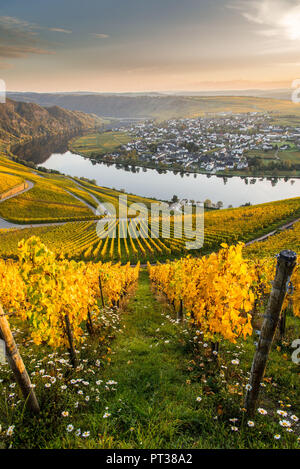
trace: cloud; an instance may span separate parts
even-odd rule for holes
[[[288,41],[293,41],[300,40],[300,0],[266,0],[254,1],[236,0],[228,5],[229,8],[233,8],[240,11],[241,13],[248,21],[259,25],[262,29],[258,30],[258,33],[270,38],[274,37],[280,39],[284,39]]]
[[[46,29],[18,18],[6,16],[0,16],[0,69],[8,69],[10,65],[3,61],[1,59],[19,58],[23,58],[33,54],[41,55],[46,54],[55,54],[50,48],[50,44],[39,36],[39,30]]]
[[[63,28],[48,28],[49,31],[58,32],[67,34],[71,34],[72,32],[72,30],[68,30]]]
[[[96,38],[102,39],[109,38],[109,35],[105,34],[97,33],[91,33],[92,36]]]
[[[38,55],[45,54],[54,54],[55,52],[48,50],[35,47],[25,46],[17,45],[19,46],[0,46],[0,57],[11,58],[20,58],[25,57],[29,54],[40,54]]]

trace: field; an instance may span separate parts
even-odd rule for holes
[[[247,156],[250,158],[257,157],[261,159],[263,164],[267,166],[270,161],[276,162],[281,161],[285,162],[289,161],[293,164],[300,164],[300,151],[298,151],[292,147],[288,150],[278,151],[275,148],[274,150],[262,151],[252,150],[247,152]]]
[[[103,155],[107,153],[110,153],[117,149],[122,145],[127,144],[132,138],[128,135],[126,133],[109,131],[110,132],[99,133],[95,133],[86,135],[71,141],[70,147],[72,151],[89,157],[94,156],[94,157]]]

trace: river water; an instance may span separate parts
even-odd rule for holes
[[[54,169],[69,175],[79,177],[83,176],[91,179],[95,179],[98,185],[118,189],[123,189],[127,192],[163,200],[170,200],[175,193],[180,198],[185,198],[202,201],[209,199],[215,203],[222,200],[224,207],[233,206],[239,206],[246,203],[257,204],[293,197],[300,196],[300,179],[233,177],[225,178],[212,175],[192,174],[181,174],[170,171],[158,172],[157,170],[141,168],[126,168],[114,165],[107,165],[103,163],[93,163],[88,159],[68,151],[61,153],[53,153],[40,165],[49,169]]]
[[[148,197],[154,197],[161,200],[170,200],[175,194],[180,198],[185,198],[197,201],[203,201],[209,198],[214,204],[221,200],[226,208],[230,205],[235,207],[247,203],[256,204],[300,196],[300,179],[233,177],[226,178],[209,175],[187,173],[182,174],[171,171],[161,171],[136,167],[132,168],[119,165],[92,162],[91,160],[68,151],[68,143],[71,137],[67,135],[62,137],[54,137],[37,140],[14,148],[13,153],[28,161],[32,161],[40,166],[59,171],[67,175],[95,179],[98,185],[118,189],[123,189],[127,192]]]

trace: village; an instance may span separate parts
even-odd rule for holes
[[[104,156],[104,160],[118,162],[124,161],[143,166],[166,168],[174,170],[214,173],[230,170],[242,171],[248,168],[250,159],[249,151],[253,159],[253,152],[257,151],[259,155],[268,155],[273,150],[273,160],[280,160],[279,156],[281,152],[293,149],[300,152],[300,128],[292,128],[280,126],[273,124],[271,114],[254,112],[245,114],[222,113],[218,115],[195,118],[174,119],[160,123],[150,120],[134,124],[129,127],[118,127],[119,132],[127,132],[132,138],[130,142],[111,153]]]

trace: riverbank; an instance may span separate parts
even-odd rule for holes
[[[175,166],[159,164],[159,165],[141,161],[124,159],[121,158],[117,160],[110,161],[102,156],[90,157],[86,154],[75,149],[74,147],[70,146],[70,151],[76,151],[77,154],[85,158],[87,158],[96,163],[101,163],[119,165],[143,168],[152,169],[159,171],[170,171],[182,174],[199,174],[211,176],[223,177],[260,178],[268,178],[272,179],[281,178],[287,178],[300,179],[300,171],[278,171],[275,173],[271,171],[264,171],[263,173],[255,171],[244,171],[232,170],[212,172],[203,169],[195,170],[191,170],[187,168],[179,168]]]

